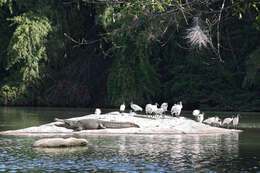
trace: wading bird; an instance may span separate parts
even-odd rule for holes
[[[145,110],[146,114],[152,116],[153,113],[157,113],[156,112],[158,108],[158,103],[154,104],[156,105],[148,104],[146,105]]]
[[[219,123],[219,117],[215,116],[213,117],[211,117],[203,121],[203,123],[211,125],[215,125]]]
[[[163,113],[165,112],[163,108],[158,108],[155,112],[156,116],[161,117],[162,115],[164,119],[164,117]]]
[[[215,117],[217,118],[214,120],[216,120],[215,125],[219,127],[220,126],[222,125],[222,121],[219,117]]]
[[[237,114],[237,116],[233,118],[233,127],[236,128],[238,127],[240,114]]]
[[[194,111],[193,109],[192,115],[196,117],[194,118],[198,121],[199,121],[198,118],[198,117],[200,114],[200,110],[196,109]],[[204,120],[204,117],[203,118]]]
[[[167,112],[168,107],[168,103],[165,102],[161,104],[161,108],[165,111],[163,112]]]
[[[134,103],[132,102],[131,101],[130,106],[134,111],[143,111],[143,108],[136,104],[132,104]]]
[[[200,114],[200,110],[196,109],[194,111],[193,109],[192,115],[194,116],[198,116]]]
[[[167,112],[168,107],[168,103],[164,102],[165,103],[162,103],[160,108],[158,108],[163,110],[159,111],[160,113],[161,111],[161,116],[162,114],[164,119],[165,117],[164,112]],[[158,112],[158,111],[157,110],[157,112]]]
[[[120,111],[121,113],[125,111],[125,106],[126,108],[125,103],[124,103],[120,105]]]
[[[182,103],[180,100],[179,104],[174,104],[171,109],[171,113],[173,116],[173,114],[177,117],[179,117],[181,113],[182,107],[183,109]]]
[[[96,108],[95,110],[95,114],[98,115],[102,114],[101,113],[101,109],[100,108]]]
[[[233,118],[225,118],[222,123],[222,127],[223,126],[227,125],[227,128],[229,128],[229,126],[233,120],[235,118],[231,117]]]
[[[203,122],[204,118],[204,112],[203,112],[197,116],[197,121],[201,123]]]

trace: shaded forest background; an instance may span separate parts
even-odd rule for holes
[[[0,0],[0,104],[6,105],[41,106],[112,107],[117,106],[124,102],[128,103],[132,101],[141,105],[166,102],[173,104],[181,100],[186,111],[196,108],[209,110],[260,111],[260,27],[259,2],[255,1],[248,1],[216,0],[212,1],[150,0],[111,1],[61,0]],[[199,18],[199,25],[210,39],[206,46],[202,47],[191,45],[185,37],[190,28],[194,26],[194,17]]]

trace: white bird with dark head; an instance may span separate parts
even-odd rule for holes
[[[179,117],[181,113],[182,107],[183,109],[182,103],[180,100],[179,104],[174,104],[171,109],[171,113],[173,116],[173,114],[177,117]]]
[[[222,124],[222,120],[218,117],[216,117],[215,120],[215,125],[217,126],[221,126]]]
[[[204,118],[204,112],[200,113],[197,117],[197,121],[201,123],[203,122]]]
[[[143,111],[143,108],[140,106],[136,104],[132,104],[134,103],[132,102],[131,101],[130,106],[134,111]]]

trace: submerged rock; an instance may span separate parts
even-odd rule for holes
[[[38,140],[32,145],[35,147],[45,147],[49,148],[58,147],[70,147],[81,146],[85,146],[89,143],[88,142],[86,139],[80,138],[81,139],[71,137],[69,138],[46,138]]]

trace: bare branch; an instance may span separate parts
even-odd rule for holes
[[[218,19],[217,32],[217,50],[218,56],[220,61],[223,62],[223,61],[220,55],[220,24],[221,20],[222,12],[224,8],[225,2],[225,0],[223,0],[219,15]]]
[[[80,46],[81,45],[93,44],[100,41],[102,40],[100,39],[89,41],[85,40],[84,37],[81,41],[77,41],[66,33],[64,33],[64,36],[68,38],[70,40],[76,44]]]

